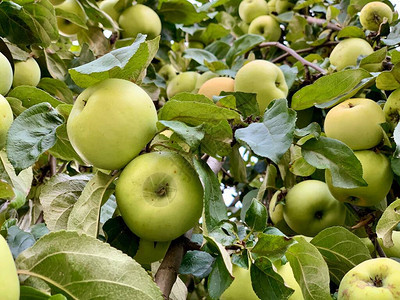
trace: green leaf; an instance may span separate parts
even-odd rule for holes
[[[186,49],[184,52],[183,57],[195,60],[195,61],[201,65],[202,65],[206,62],[205,61],[209,62],[213,62],[219,60],[212,53],[207,51],[208,50],[200,49]]]
[[[207,285],[208,291],[209,296],[213,299],[218,299],[222,294],[229,286],[233,281],[233,277],[228,270],[221,256],[218,256],[215,261],[212,269],[208,277]]]
[[[75,11],[71,10],[66,10],[59,7],[55,7],[55,12],[57,17],[65,19],[74,24],[82,28],[87,30],[88,28],[86,24],[86,18],[81,18],[83,17],[79,14],[76,14]],[[78,5],[80,6],[81,5],[78,1]]]
[[[235,40],[232,46],[226,55],[226,63],[230,66],[232,65],[236,57],[237,57],[244,54],[252,49],[259,44],[265,41],[264,37],[254,34],[246,34]]]
[[[18,98],[22,103],[24,107],[28,108],[40,103],[48,102],[51,106],[56,107],[60,104],[62,104],[62,102],[56,99],[46,92],[35,87],[23,85],[24,86],[18,86],[10,91],[8,95],[10,97]]]
[[[247,211],[246,210],[245,222],[252,230],[257,231],[261,231],[266,227],[267,223],[267,217],[268,217],[266,208],[261,202],[256,199],[253,198]]]
[[[176,24],[190,25],[198,23],[207,18],[207,13],[203,11],[198,12],[195,7],[190,1],[184,0],[160,0],[158,6],[158,14],[162,16],[166,21]]]
[[[373,77],[366,70],[360,69],[353,69],[333,73],[333,74],[324,76],[318,79],[312,84],[304,87],[298,91],[293,96],[291,105],[294,110],[301,110],[309,108],[313,106],[324,108],[332,106],[353,96],[362,88],[369,84]]]
[[[184,123],[179,121],[159,121],[161,124],[171,129],[180,137],[193,149],[197,148],[204,137],[203,125],[201,125],[194,127],[188,126]]]
[[[345,38],[360,38],[365,39],[365,35],[364,31],[360,28],[356,26],[346,26],[346,27],[340,30],[337,36],[338,39]]]
[[[194,250],[195,251],[190,251],[186,252],[179,269],[179,274],[190,274],[196,277],[200,278],[204,278],[210,273],[212,265],[216,259],[207,252]]]
[[[271,234],[260,233],[258,236],[258,240],[251,252],[259,257],[263,256],[267,258],[272,261],[280,260],[285,254],[288,248],[295,243],[295,240],[291,238],[287,238],[286,236],[275,235]]]
[[[86,88],[102,80],[110,78],[119,78],[128,80],[139,81],[141,80],[144,74],[143,73],[151,62],[155,55],[158,49],[159,37],[156,38],[150,41],[146,41],[146,36],[139,34],[135,41],[132,45],[114,50],[99,58],[93,61],[69,70],[70,75],[76,84],[82,88]]]
[[[388,206],[385,210],[378,222],[376,228],[376,232],[379,238],[382,238],[383,243],[384,247],[388,248],[393,247],[392,232],[395,228],[400,222],[400,215],[399,211],[400,207],[400,199],[397,199]]]
[[[89,0],[81,0],[80,2],[84,8],[86,14],[91,21],[95,21],[100,23],[106,28],[113,29],[111,30],[115,31],[119,28],[118,27],[116,23],[112,18],[99,8],[97,4],[93,1],[93,2]]]
[[[235,135],[236,139],[245,142],[257,155],[269,158],[277,164],[289,148],[293,140],[293,135],[295,128],[296,112],[287,107],[287,101],[284,99],[280,99],[272,102],[269,106],[264,115],[264,121],[261,123],[252,123],[246,128],[236,130]]]
[[[301,146],[304,159],[311,165],[319,169],[329,169],[332,177],[332,182],[334,186],[344,188],[354,188],[368,185],[362,177],[362,168],[361,164],[356,157],[351,149],[343,143],[337,140],[321,136],[318,139],[314,138],[308,140]]]
[[[34,164],[40,155],[52,147],[56,141],[56,130],[64,121],[61,115],[48,103],[40,103],[29,108],[19,115],[12,124],[9,130],[7,140],[7,151],[8,157],[18,174],[22,170],[27,168]]]
[[[64,80],[67,74],[68,74],[67,69],[67,67],[65,61],[60,57],[59,53],[55,53],[48,51],[44,51],[44,53],[46,61],[47,68],[51,76],[56,79],[60,80]],[[40,80],[46,79],[46,80],[51,78],[43,78]]]
[[[49,153],[53,155],[55,157],[61,159],[65,161],[71,161],[75,160],[76,161],[82,165],[86,165],[85,164],[76,152],[72,146],[69,140],[67,132],[66,124],[64,124],[57,128],[56,133],[57,139],[55,144],[50,150],[49,148]]]
[[[229,170],[235,181],[240,182],[247,182],[247,175],[246,164],[239,150],[241,146],[237,143],[232,147],[232,151],[229,157],[229,161],[230,165]]]
[[[383,43],[389,46],[391,46],[398,45],[400,42],[400,23],[397,23],[396,25],[391,28],[391,31],[387,37],[381,40]]]
[[[384,47],[363,58],[360,63],[360,68],[362,68],[372,72],[380,71],[382,67],[382,62],[386,59],[387,53],[387,47]]]
[[[382,72],[377,76],[376,81],[376,85],[379,89],[386,90],[392,90],[396,89],[400,87],[400,63],[397,63],[390,71],[386,71]]]
[[[137,263],[133,259],[107,244],[100,241],[95,238],[74,232],[58,231],[47,235],[38,240],[34,246],[19,255],[16,261],[18,272],[23,277],[29,276],[33,279],[39,278],[48,284],[53,289],[72,299],[85,299],[89,293],[91,298],[120,299],[163,299],[160,291],[146,271]]]
[[[84,233],[90,236],[97,237],[99,230],[99,226],[100,210],[102,205],[108,198],[113,191],[110,186],[115,177],[103,173],[98,170],[96,173],[86,185],[80,196],[70,212],[66,229],[75,231],[79,233]]]
[[[234,96],[235,102],[235,106],[234,106],[243,116],[245,118],[249,117],[251,115],[257,116],[260,115],[259,107],[256,98],[256,94],[241,92],[222,92],[221,95],[230,95]],[[222,98],[218,101],[223,105],[224,105],[224,98]]]
[[[57,79],[49,78],[42,78],[37,87],[55,96],[63,102],[69,104],[73,104],[73,93],[68,87],[65,82]]]
[[[310,242],[317,248],[324,258],[328,266],[331,280],[338,285],[345,274],[351,269],[362,262],[371,258],[369,251],[365,245],[360,239],[360,238],[343,227],[335,226],[323,230],[314,237]]]
[[[296,238],[297,243],[291,246],[286,253],[286,256],[293,270],[294,276],[301,288],[305,300],[311,299],[316,300],[322,300],[331,299],[330,295],[329,282],[330,280],[328,267],[322,256],[315,246],[314,246],[301,237]]]
[[[50,296],[49,294],[43,292],[32,287],[26,286],[20,286],[20,296],[19,300],[49,300]]]
[[[33,235],[20,229],[18,226],[10,226],[12,227],[8,228],[7,235],[7,242],[10,248],[12,254],[15,260],[20,253],[29,248],[35,243],[35,239]]]

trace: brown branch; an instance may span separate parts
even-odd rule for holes
[[[308,16],[304,16],[309,24],[316,24],[321,26],[325,26],[325,24],[327,28],[332,30],[339,31],[342,29],[340,26],[329,22],[327,22],[327,20]]]
[[[296,53],[300,54],[301,53],[305,53],[313,51],[318,48],[330,46],[338,44],[338,42],[336,41],[330,41],[323,44],[316,46],[302,49],[296,50]],[[271,62],[276,63],[281,61],[291,55],[287,52],[286,52],[281,55],[271,60]]]
[[[49,161],[50,171],[50,175],[51,177],[55,175],[57,172],[57,162],[55,157],[51,155],[49,155]]]
[[[302,57],[294,50],[278,42],[264,42],[259,45],[260,48],[266,47],[270,47],[274,46],[279,48],[287,52],[288,53],[303,64],[304,66],[308,66],[314,69],[324,75],[328,72],[317,65],[306,60]]]

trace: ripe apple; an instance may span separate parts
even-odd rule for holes
[[[206,82],[202,84],[197,94],[201,94],[207,97],[212,100],[213,95],[214,96],[219,96],[222,91],[227,92],[233,92],[234,90],[234,79],[227,77],[216,77],[206,81]]]
[[[277,267],[277,272],[283,279],[286,285],[294,290],[294,293],[287,299],[290,300],[304,300],[304,298],[300,287],[294,276],[293,271],[291,267],[289,262],[287,262],[284,265],[280,264]]]
[[[174,152],[154,152],[141,155],[130,162],[121,173],[116,185],[116,196],[118,207],[125,222],[132,232],[141,238],[153,241],[171,241],[183,234],[197,223],[202,213],[203,201],[203,188],[197,174],[190,164],[181,156]]]
[[[10,89],[12,85],[13,77],[13,71],[10,63],[6,57],[0,52],[0,73],[2,74],[0,77],[0,95],[6,95]]]
[[[20,61],[15,63],[14,67],[13,86],[14,87],[16,87],[22,85],[37,86],[40,80],[41,76],[41,71],[39,66],[35,59],[31,58],[30,58],[25,61]]]
[[[164,78],[167,83],[173,79],[173,78],[177,76],[177,70],[170,64],[165,64],[167,65],[162,66],[158,72],[159,75]]]
[[[386,299],[399,299],[400,291],[400,263],[389,258],[373,258],[365,261],[359,264],[346,273],[342,280],[341,280],[338,292],[338,300],[373,299],[381,300]]]
[[[279,196],[282,192],[281,190],[277,190],[271,199],[269,206],[269,216],[275,227],[279,229],[282,232],[287,235],[295,235],[296,233],[289,227],[284,219],[283,212],[283,206],[281,203],[277,203]]]
[[[111,78],[89,87],[79,95],[75,102],[67,122],[67,130],[69,139],[76,152],[88,163],[100,169],[112,170],[122,168],[136,156],[154,136],[156,132],[157,113],[152,100],[145,91],[135,84],[127,80]]]
[[[324,123],[324,129],[327,137],[339,140],[346,144],[353,150],[362,150],[369,149],[378,145],[383,140],[383,130],[380,124],[386,121],[384,112],[381,108],[379,104],[372,100],[364,98],[355,98],[353,99],[349,99],[337,105],[330,110],[326,116]]]
[[[393,246],[389,248],[384,246],[382,240],[383,239],[378,238],[378,241],[385,253],[388,257],[395,257],[400,258],[400,231],[393,231],[392,234],[392,239],[394,244]]]
[[[373,1],[375,2],[370,2],[365,5],[360,12],[360,22],[364,29],[372,31],[378,31],[381,24],[386,17],[388,23],[391,23],[393,18],[393,13],[390,7],[386,4],[378,1]]]
[[[390,125],[391,129],[394,130],[400,119],[400,88],[391,93],[388,98],[384,106],[383,111],[385,115],[386,120]]]
[[[120,14],[120,12],[116,10],[115,6],[118,2],[120,0],[105,0],[103,1],[102,1],[98,4],[99,8],[110,16],[114,21],[118,21]]]
[[[139,240],[139,245],[138,249],[134,258],[138,263],[143,264],[150,264],[153,262],[163,259],[169,247],[170,243],[170,241],[166,242],[160,242],[150,241],[142,239]]]
[[[266,15],[269,13],[267,1],[263,0],[242,0],[240,4],[238,9],[240,18],[245,22],[249,24],[250,23],[257,17],[262,15]]]
[[[0,96],[0,116],[1,120],[0,125],[0,149],[1,149],[5,146],[6,142],[7,134],[12,122],[13,122],[13,113],[8,101],[1,94]]]
[[[222,295],[221,294],[220,300],[259,300],[259,297],[255,293],[252,287],[250,269],[245,269],[233,264],[232,272],[234,279],[230,286],[226,289]]]
[[[56,8],[58,8],[70,13],[74,14],[83,20],[84,20],[88,19],[82,7],[77,0],[66,0],[61,4],[56,6]],[[72,36],[78,33],[82,28],[76,24],[64,18],[58,17],[57,18],[57,23],[60,33],[66,36]]]
[[[182,73],[181,73],[175,77],[168,83],[166,93],[167,91],[167,98],[171,98],[175,95],[182,92],[192,92],[196,87],[196,83],[200,75],[196,72],[184,72]]]
[[[123,29],[122,34],[123,37],[126,38],[130,37],[135,38],[139,33],[146,34],[148,39],[153,39],[157,36],[161,34],[162,25],[159,17],[156,12],[149,7],[145,5],[139,4],[131,6],[123,11],[119,18],[119,26]]]
[[[0,258],[1,256],[0,263],[0,294],[1,300],[19,300],[20,296],[20,286],[16,268],[13,257],[6,241],[1,234],[0,237]]]
[[[263,60],[255,60],[246,64],[240,68],[236,75],[235,82],[235,91],[251,93],[256,93],[257,100],[262,115],[270,102],[275,99],[285,98],[288,94],[288,88],[283,73],[279,67],[269,61]]]
[[[361,55],[365,56],[369,55],[374,52],[374,51],[370,44],[366,41],[360,38],[349,38],[339,42],[332,51],[329,57],[330,63],[335,66],[337,71],[339,71],[349,66],[356,66],[358,57]]]
[[[385,155],[370,150],[354,151],[354,153],[362,165],[363,173],[363,179],[367,182],[368,186],[353,188],[349,189],[336,187],[332,185],[331,175],[330,171],[327,169],[325,174],[326,182],[332,195],[339,201],[346,202],[359,206],[374,206],[381,202],[386,196],[390,190],[393,179],[393,175],[389,160]]]
[[[306,180],[297,184],[291,189],[290,189],[285,198],[285,204],[283,207],[283,212],[284,218],[289,227],[299,234],[312,237],[319,233],[322,230],[331,226],[339,226],[344,225],[346,214],[345,206],[334,198],[329,191],[328,186],[324,182],[316,180]]]
[[[264,15],[256,18],[251,22],[248,31],[249,34],[256,34],[260,35],[264,37],[266,41],[277,41],[280,39],[281,35],[281,31],[279,23],[275,20],[275,18],[269,15]]]

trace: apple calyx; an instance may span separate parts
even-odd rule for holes
[[[169,186],[167,182],[165,185],[161,184],[156,190],[155,192],[158,196],[163,197],[167,195],[168,193]]]
[[[316,219],[317,219],[321,220],[323,217],[323,212],[321,211],[316,211],[314,215]]]
[[[377,276],[374,277],[376,278],[371,278],[369,279],[373,282],[373,286],[378,287],[383,287],[383,281],[381,277]]]

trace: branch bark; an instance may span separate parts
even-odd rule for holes
[[[322,26],[326,25],[327,28],[332,30],[339,31],[342,29],[340,26],[329,22],[327,22],[327,20],[308,16],[304,16],[309,24],[316,24]]]

